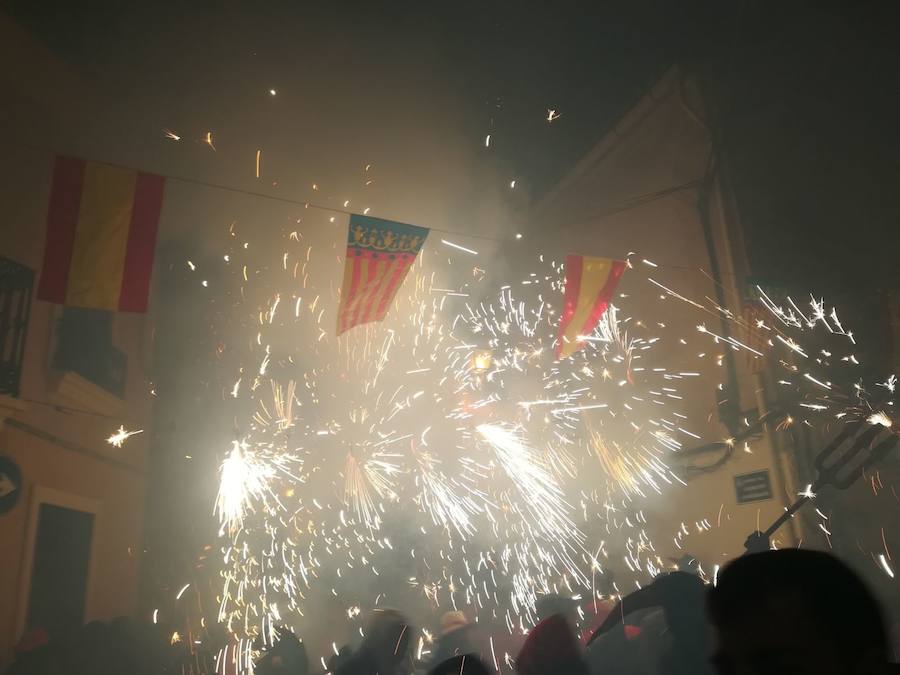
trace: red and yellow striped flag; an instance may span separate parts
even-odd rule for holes
[[[146,312],[158,224],[162,205],[164,178],[128,169],[66,157],[56,157],[49,205],[43,265],[37,298],[70,306],[121,311]]]
[[[558,359],[566,358],[582,348],[584,343],[578,336],[589,335],[597,325],[607,308],[626,266],[625,262],[611,259],[572,255],[567,255],[565,265],[565,282],[564,305],[559,325],[556,354]]]
[[[405,278],[428,234],[429,229],[360,215],[354,214],[350,218],[347,250],[338,316],[337,334],[339,335],[357,325],[383,320],[398,289]]]

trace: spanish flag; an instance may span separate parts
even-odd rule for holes
[[[39,299],[70,306],[120,311],[146,312],[158,224],[162,205],[164,178],[134,170],[65,157],[56,157],[49,204],[43,266],[37,295]]]
[[[573,255],[567,255],[565,263],[565,280],[564,305],[559,325],[557,341],[556,355],[558,359],[569,357],[583,346],[583,341],[577,338],[591,333],[599,322],[607,308],[626,266],[625,262],[611,259]]]
[[[348,241],[338,317],[337,335],[363,323],[382,321],[396,293],[414,262],[429,232],[426,228],[354,214],[349,218]]]

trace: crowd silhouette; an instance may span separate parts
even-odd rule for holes
[[[578,635],[578,605],[570,598],[552,594],[539,597],[534,608],[538,622],[527,634],[513,664],[504,664],[503,671],[526,675],[748,675],[760,674],[881,675],[898,672],[885,619],[877,600],[854,572],[832,555],[816,551],[793,549],[748,554],[726,565],[713,585],[705,583],[687,567],[657,576],[653,582],[607,607],[604,621],[589,635]],[[184,645],[160,626],[119,618],[108,623],[92,622],[71,635],[49,636],[42,629],[29,630],[19,644],[8,675],[97,675],[225,672],[217,663],[192,661]],[[483,675],[496,672],[499,664],[487,653],[477,627],[462,611],[446,612],[440,619],[440,632],[427,656],[413,654],[418,633],[401,612],[393,609],[377,609],[367,618],[359,647],[343,646],[326,663],[324,672],[338,675]],[[323,672],[322,667],[312,668],[303,642],[291,630],[279,629],[271,645],[257,645],[253,672],[262,675],[307,675]]]

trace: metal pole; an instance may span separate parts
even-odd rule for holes
[[[785,509],[791,514],[796,510],[797,505],[789,498],[787,478],[782,460],[783,451],[780,444],[773,433],[768,422],[763,425],[765,437],[771,449],[777,484],[781,502]],[[766,396],[766,381],[763,372],[756,372],[754,376],[756,386],[755,395],[760,417],[765,416],[768,412],[768,408]],[[791,545],[796,547],[800,544],[793,518],[788,519]]]

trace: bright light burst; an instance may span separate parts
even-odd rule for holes
[[[485,270],[474,267],[471,279],[457,286],[437,278],[440,267],[428,272],[423,253],[383,324],[363,326],[335,340],[328,315],[337,300],[312,284],[313,248],[298,232],[290,232],[276,265],[259,264],[240,242],[221,257],[236,272],[239,298],[254,298],[247,331],[250,350],[234,363],[222,396],[244,410],[250,423],[223,463],[216,510],[222,524],[224,567],[220,617],[230,628],[251,636],[287,612],[302,616],[305,597],[327,578],[334,585],[330,593],[352,607],[373,602],[346,580],[370,575],[379,599],[397,584],[387,575],[406,555],[414,561],[406,580],[431,606],[472,606],[480,617],[502,621],[510,632],[529,627],[538,593],[588,587],[600,566],[594,539],[619,534],[628,567],[636,574],[656,574],[662,565],[644,529],[644,518],[635,500],[675,483],[664,459],[688,432],[677,387],[680,376],[648,367],[656,338],[611,307],[574,359],[555,360],[556,308],[564,277],[561,264],[539,261],[536,271],[494,293]],[[449,246],[462,261],[472,252]],[[393,541],[404,541],[405,550],[396,550]]]
[[[868,422],[873,425],[881,425],[889,429],[892,425],[892,421],[890,417],[883,411],[878,411],[869,416],[867,419]]]
[[[107,439],[107,443],[114,446],[114,447],[121,448],[126,440],[132,436],[143,433],[143,430],[128,431],[121,425],[120,428],[109,437]]]
[[[612,550],[637,584],[667,567],[650,537],[644,501],[685,483],[671,457],[703,442],[709,427],[689,415],[698,391],[711,391],[726,349],[775,362],[786,370],[781,386],[801,402],[773,426],[780,431],[818,414],[891,426],[886,406],[872,407],[860,389],[849,396],[834,373],[833,359],[817,354],[806,335],[815,329],[853,345],[852,335],[822,301],[813,299],[806,311],[761,293],[761,303],[776,319],[771,327],[762,318],[749,327],[728,310],[693,299],[661,282],[630,272],[658,303],[683,302],[682,332],[671,329],[644,300],[645,317],[634,316],[625,293],[612,305],[573,357],[557,362],[554,353],[564,273],[561,264],[540,259],[532,271],[498,282],[472,261],[491,256],[450,242],[422,252],[383,323],[359,327],[337,339],[333,333],[338,298],[331,249],[315,255],[312,240],[296,229],[286,234],[277,256],[259,260],[232,228],[233,244],[221,258],[235,275],[232,293],[238,307],[234,359],[224,362],[223,400],[233,407],[239,433],[222,463],[215,511],[221,523],[222,553],[220,619],[242,636],[266,635],[277,623],[304,615],[308,596],[325,589],[356,622],[361,608],[391,601],[400,586],[413,590],[431,609],[469,607],[482,620],[501,623],[511,633],[529,628],[537,595],[548,591],[595,596],[594,582]],[[755,333],[726,334],[711,316]],[[716,436],[729,439],[725,453],[749,444],[733,442],[740,428]],[[674,540],[678,548],[690,529],[682,522]],[[712,527],[704,518],[695,524],[699,533]],[[878,386],[893,393],[895,377]],[[838,363],[855,368],[851,353]],[[456,267],[443,266],[449,254]]]
[[[554,546],[556,552],[570,574],[583,579],[579,563],[571,557],[584,549],[585,536],[575,525],[570,516],[572,508],[565,500],[563,490],[542,461],[538,453],[524,442],[520,429],[485,423],[477,426],[476,430],[493,449],[500,464],[519,494],[514,507],[522,517],[531,538],[538,533]]]
[[[238,530],[242,525],[245,513],[253,509],[254,501],[264,499],[269,490],[268,484],[274,473],[272,466],[249,453],[247,444],[234,441],[232,449],[223,462],[220,469],[220,483],[215,508],[221,524],[231,532]]]

